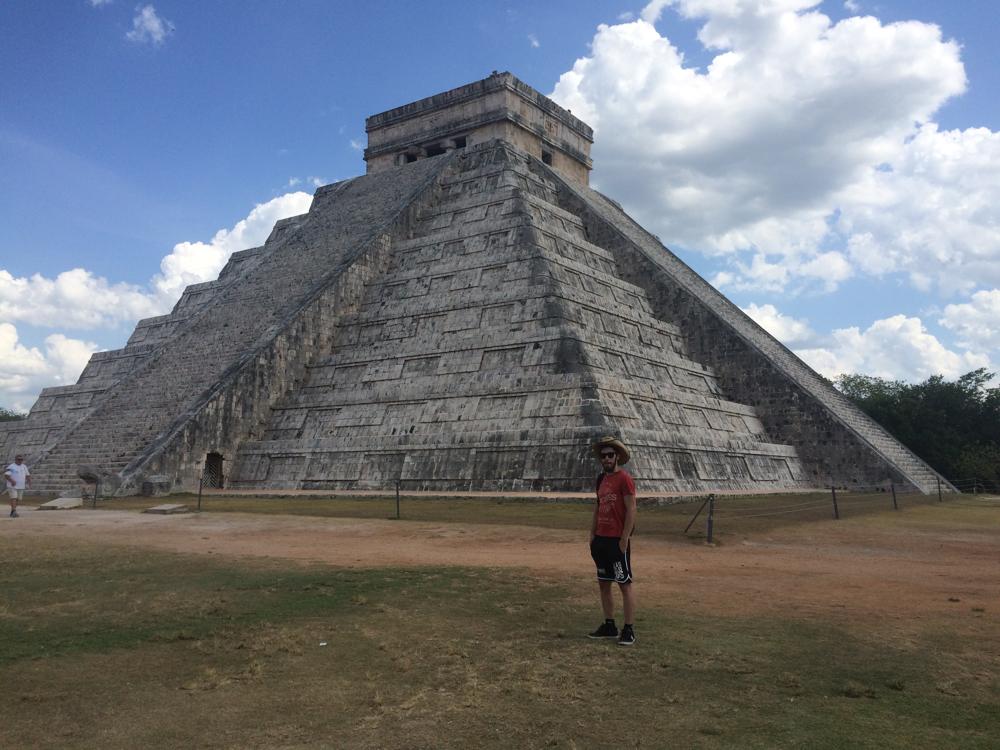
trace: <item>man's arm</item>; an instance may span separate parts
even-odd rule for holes
[[[592,518],[590,533],[590,540],[592,543],[596,535],[597,524],[598,520],[599,505],[599,501],[595,503],[594,512]]]
[[[31,476],[30,471],[26,469],[25,475],[26,487],[30,489],[31,487]]]
[[[625,495],[623,498],[626,512],[622,533],[619,542],[620,551],[624,553],[627,548],[630,537],[635,525],[637,510],[636,495]]]
[[[11,474],[8,469],[4,474],[5,484],[12,485],[15,483]]]

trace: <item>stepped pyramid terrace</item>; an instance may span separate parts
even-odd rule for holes
[[[599,435],[616,434],[633,449],[631,468],[643,493],[800,489],[891,482],[925,492],[936,490],[938,475],[632,220],[615,201],[588,187],[592,128],[507,72],[495,75],[367,118],[367,174],[317,189],[309,213],[279,221],[264,245],[234,254],[217,280],[188,287],[169,315],[140,321],[123,349],[94,354],[76,385],[44,389],[25,421],[0,424],[0,453],[24,452],[38,490],[56,491],[77,487],[80,466],[96,467],[119,494],[136,493],[150,476],[166,476],[173,489],[195,489],[203,472],[209,484],[237,488],[389,488],[402,478],[407,489],[588,491],[597,470],[589,446]]]

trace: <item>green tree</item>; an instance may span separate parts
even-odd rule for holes
[[[1000,481],[1000,388],[988,386],[995,375],[983,368],[969,372],[953,381],[948,381],[941,375],[932,376],[922,383],[912,384],[859,374],[845,375],[837,379],[836,386],[890,432],[945,477],[952,479],[980,478]]]
[[[26,415],[14,411],[0,406],[0,422],[13,421],[24,419]]]

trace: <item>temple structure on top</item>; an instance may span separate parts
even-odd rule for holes
[[[233,254],[217,280],[188,287],[169,315],[140,321],[123,349],[94,354],[76,385],[44,389],[26,421],[0,423],[0,454],[26,453],[38,490],[71,489],[84,465],[120,494],[137,492],[145,482],[191,490],[203,479],[210,486],[331,489],[393,487],[401,479],[407,488],[589,490],[596,468],[588,447],[597,436],[616,434],[633,448],[632,470],[643,493],[797,489],[892,482],[926,492],[937,489],[938,475],[632,220],[617,203],[588,187],[592,128],[507,72],[368,117],[367,174],[319,188],[308,213],[279,221],[264,245]]]
[[[508,72],[494,73],[491,77],[366,118],[368,145],[364,154],[368,174],[374,174],[399,166],[493,140],[504,141],[540,159],[566,177],[584,185],[588,184],[592,162],[589,155],[593,137],[592,128]]]

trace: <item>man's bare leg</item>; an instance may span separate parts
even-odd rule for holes
[[[600,589],[600,594],[603,612],[606,619],[614,619],[614,601],[612,591],[612,586],[610,581],[598,581]]]
[[[624,624],[634,624],[634,620],[636,608],[636,595],[634,589],[634,585],[630,582],[625,584],[618,584],[622,594],[624,613]]]

